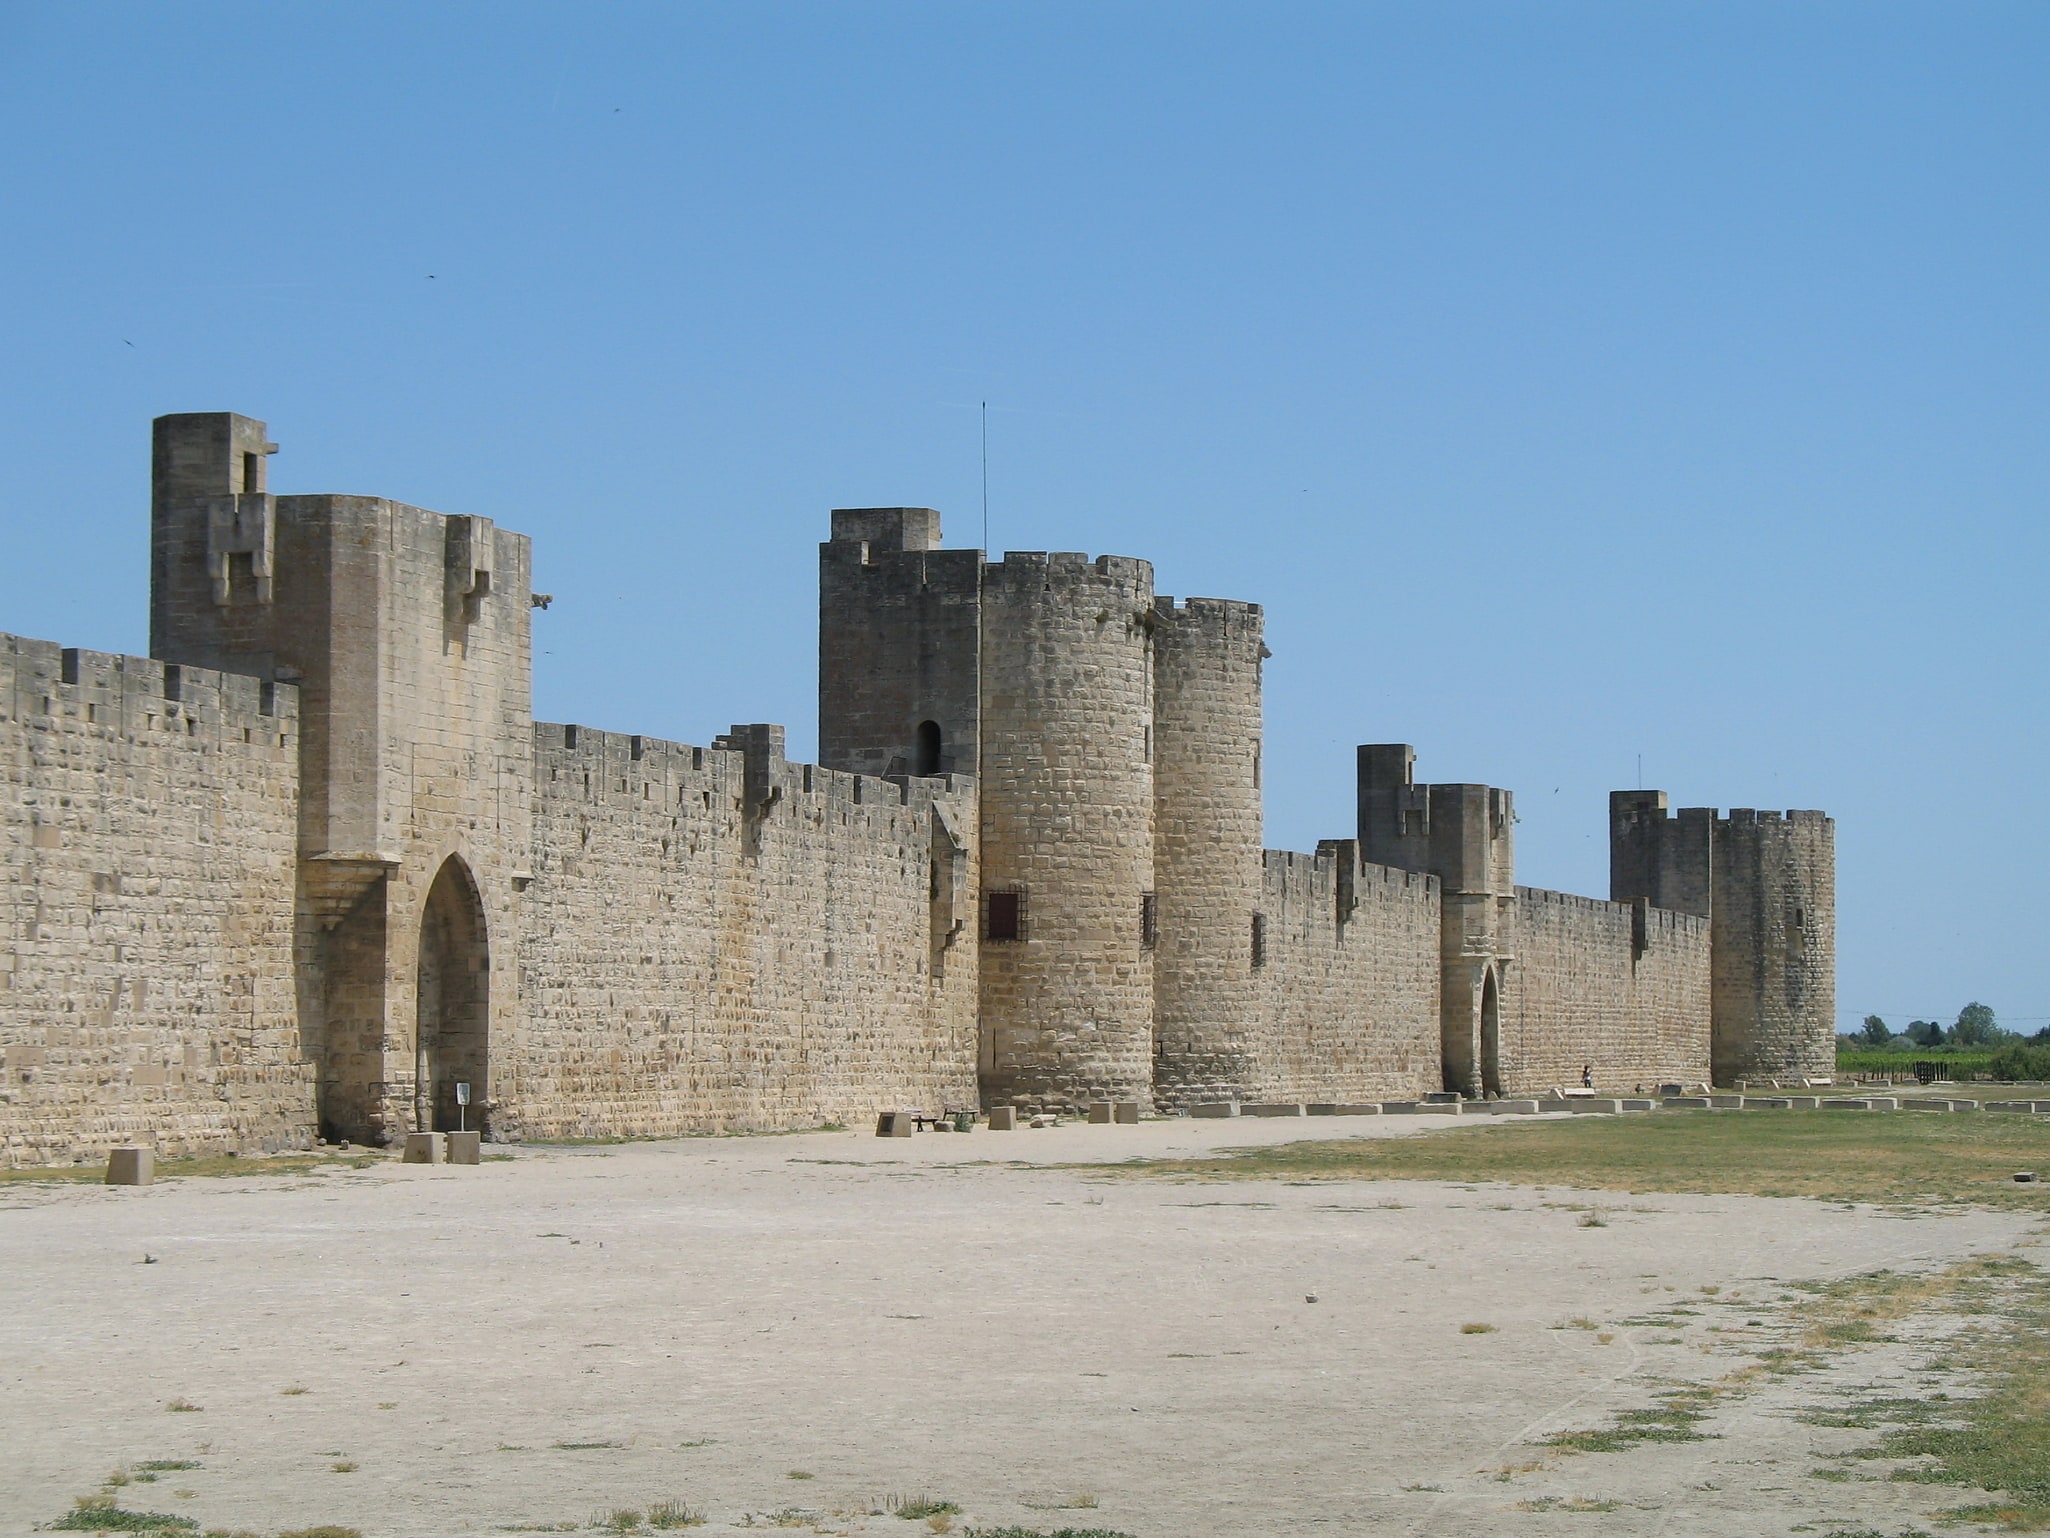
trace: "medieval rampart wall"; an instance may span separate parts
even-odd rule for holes
[[[857,1123],[883,1108],[976,1105],[976,1007],[972,781],[953,779],[890,781],[784,762],[780,728],[741,728],[713,749],[538,723],[532,878],[522,898],[524,1023],[495,1080],[502,1124],[527,1136],[640,1135]]]
[[[1261,963],[1256,975],[1264,1008],[1252,1043],[1253,1099],[1343,1101],[1413,1097],[1438,1087],[1440,890],[1436,877],[1358,862],[1357,845],[1349,840],[1324,844],[1316,855],[1265,850],[1261,902]]]
[[[71,1162],[118,1143],[144,1143],[167,1155],[309,1146],[313,1133],[314,1077],[301,1045],[294,991],[294,884],[298,807],[298,692],[238,676],[0,635],[0,956],[0,1163]]]
[[[1608,902],[1541,889],[1517,886],[1509,940],[1512,960],[1504,976],[1501,1028],[1501,1083],[1506,1094],[1537,1093],[1556,1087],[1578,1087],[1583,1067],[1591,1067],[1597,1087],[1614,1093],[1669,1080],[1699,1081],[1708,1060],[1710,1024],[1710,927],[1708,919],[1634,903]]]

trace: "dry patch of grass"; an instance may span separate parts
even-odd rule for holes
[[[359,1169],[390,1161],[396,1156],[388,1151],[366,1150],[347,1153],[319,1150],[313,1152],[247,1156],[224,1154],[191,1158],[158,1160],[153,1169],[157,1181],[182,1178],[320,1173],[330,1169]],[[102,1183],[105,1178],[105,1160],[80,1165],[53,1167],[0,1168],[0,1184],[65,1183]]]
[[[1235,1150],[1207,1158],[1134,1162],[1106,1167],[1121,1173],[1206,1179],[1403,1180],[1506,1183],[1623,1191],[1761,1195],[1915,1207],[1974,1205],[2050,1212],[2050,1185],[2015,1185],[2011,1173],[2050,1160],[2050,1132],[2033,1118],[1975,1114],[1796,1111],[1678,1111],[1536,1123],[1459,1125],[1412,1137],[1305,1142]]]

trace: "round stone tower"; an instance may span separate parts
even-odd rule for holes
[[[985,568],[981,630],[982,1075],[985,1103],[1074,1107],[1096,1098],[1151,1103],[1152,956],[1142,930],[1154,885],[1151,651],[1153,596],[1150,564],[1130,558],[1014,552]]]
[[[1241,1098],[1253,1093],[1253,1046],[1259,1006],[1253,936],[1262,881],[1260,760],[1263,615],[1258,604],[1196,598],[1179,607],[1163,597],[1155,604],[1154,774],[1157,902],[1154,947],[1156,1095],[1175,1105]]]

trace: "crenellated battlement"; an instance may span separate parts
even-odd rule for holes
[[[59,717],[112,734],[173,732],[219,738],[238,733],[242,742],[275,747],[296,745],[299,722],[299,689],[243,675],[122,654],[100,652],[0,633],[0,720]]]

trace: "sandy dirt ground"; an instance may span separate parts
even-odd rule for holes
[[[707,1535],[766,1525],[912,1538],[929,1524],[871,1512],[918,1495],[958,1502],[955,1527],[1106,1528],[1147,1538],[1256,1534],[1720,1534],[1900,1530],[1961,1496],[1937,1487],[1814,1479],[1817,1457],[1869,1442],[1872,1434],[1802,1425],[1794,1413],[1869,1382],[1897,1394],[1927,1383],[1906,1344],[1876,1345],[1732,1402],[1703,1426],[1712,1440],[1568,1457],[1532,1441],[1648,1405],[1660,1385],[1720,1377],[1784,1332],[1789,1285],[1888,1267],[1913,1270],[2037,1243],[2043,1223],[2023,1213],[1906,1218],[1807,1202],[1416,1183],[1174,1182],[1065,1166],[1317,1136],[1487,1137],[1487,1126],[1367,1119],[1173,1123],[883,1139],[848,1132],[522,1151],[471,1169],[384,1165],[309,1175],[177,1180],[145,1189],[0,1187],[0,1531],[25,1532],[146,1459],[198,1464],[117,1491],[123,1506],[260,1532],[334,1522],[376,1538],[434,1538],[587,1525],[610,1511],[677,1499],[708,1514]],[[1656,1327],[1624,1322],[1684,1301],[1699,1312]]]

